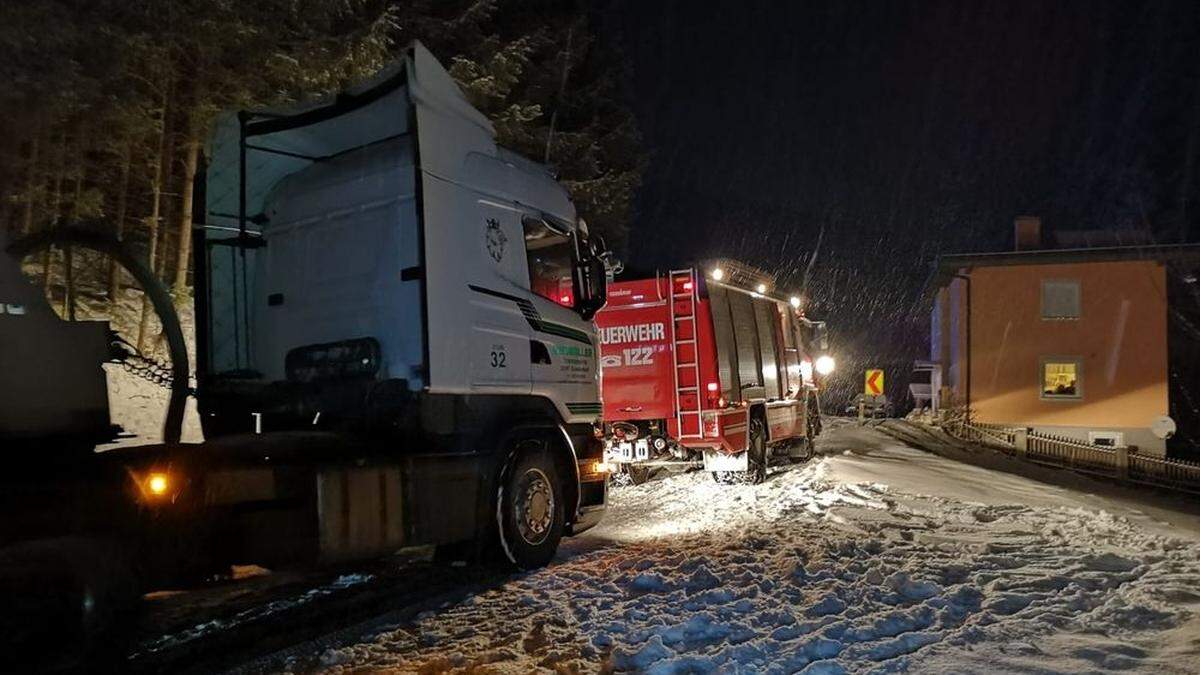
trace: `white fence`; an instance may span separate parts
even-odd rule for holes
[[[1028,429],[986,424],[955,421],[944,424],[945,431],[960,439],[996,447],[1010,454],[1039,463],[1085,472],[1099,474],[1118,479],[1200,493],[1200,463],[1144,455],[1137,452],[1136,448],[1124,446],[1101,446],[1071,438],[1036,432]]]

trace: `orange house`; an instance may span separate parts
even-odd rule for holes
[[[1017,221],[1017,252],[942,256],[939,262],[932,326],[931,358],[938,365],[933,374],[934,408],[966,407],[974,421],[1025,427],[1100,444],[1135,446],[1147,454],[1166,455],[1163,429],[1169,427],[1167,260],[1179,256],[1197,256],[1197,246],[1114,246],[1101,248],[1028,250],[1023,247],[1040,238],[1040,221],[1028,217]]]

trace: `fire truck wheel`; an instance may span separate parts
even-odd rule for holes
[[[503,474],[497,496],[497,517],[501,548],[507,560],[519,569],[530,569],[545,566],[553,558],[563,534],[565,517],[564,505],[559,474],[552,456],[544,446],[539,444],[521,452]]]
[[[800,464],[809,461],[813,456],[813,448],[811,440],[807,438],[796,440],[789,450],[788,459],[791,464]]]
[[[767,473],[767,451],[765,423],[761,418],[753,417],[749,425],[748,470],[744,472],[713,472],[713,477],[716,482],[723,484],[759,484],[765,481]]]
[[[765,421],[761,418],[756,417],[751,419],[749,430],[749,444],[748,451],[749,469],[745,475],[745,482],[752,484],[759,484],[765,481],[767,473],[768,454],[766,438],[766,430]]]
[[[651,467],[646,467],[627,465],[626,469],[631,483],[634,485],[642,485],[650,480],[653,471]]]

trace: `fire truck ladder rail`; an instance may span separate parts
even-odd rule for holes
[[[697,336],[696,313],[696,296],[697,292],[695,270],[690,268],[682,270],[672,270],[669,274],[669,281],[672,300],[670,307],[672,322],[672,357],[674,365],[673,372],[675,392],[674,396],[677,432],[680,438],[689,437],[699,437],[702,433],[699,362],[697,350],[693,348],[691,363],[680,362],[680,345],[695,345]],[[691,369],[693,386],[681,386],[680,369]],[[694,393],[694,409],[683,410],[683,395]],[[685,420],[695,419],[695,433],[686,433]],[[681,324],[689,329],[686,338],[679,338]],[[681,300],[686,300],[686,313],[679,312],[683,308],[679,306]],[[676,288],[683,288],[685,292],[677,292]]]

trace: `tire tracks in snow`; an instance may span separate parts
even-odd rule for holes
[[[978,502],[927,495],[845,477],[855,462],[904,460],[887,447],[896,443],[873,430],[832,425],[819,460],[778,472],[759,486],[717,486],[699,472],[614,491],[610,515],[591,537],[566,543],[554,566],[513,579],[439,612],[427,612],[402,625],[388,625],[325,647],[304,666],[335,672],[377,667],[403,672],[717,672],[862,672],[1004,670],[1069,671],[1110,667],[1189,673],[1189,661],[1169,657],[1153,643],[1186,627],[1200,600],[1200,549],[1194,541],[1147,534],[1121,516],[1083,508],[1034,506],[983,494]],[[841,455],[870,445],[869,457]],[[1058,651],[1046,652],[1047,637]]]

